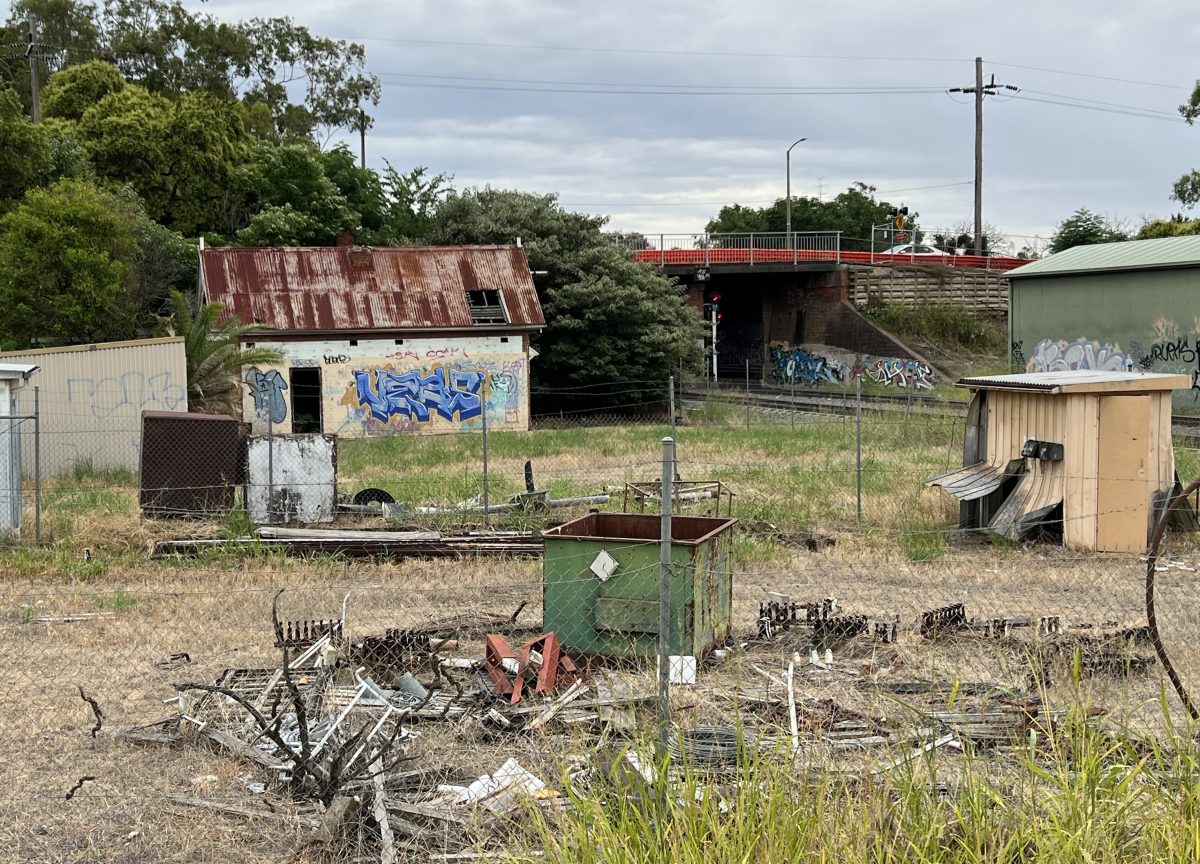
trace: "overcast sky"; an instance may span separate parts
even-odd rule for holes
[[[925,228],[968,223],[972,214],[973,120],[971,97],[943,91],[973,84],[975,55],[985,57],[985,76],[1023,88],[1016,97],[988,98],[985,105],[984,218],[1022,246],[1082,206],[1134,223],[1179,209],[1168,197],[1173,180],[1200,164],[1200,127],[1189,127],[1174,113],[1200,75],[1200,17],[1194,0],[1041,2],[970,3],[778,2],[774,0],[554,3],[519,0],[404,0],[398,3],[213,0],[199,7],[225,19],[288,14],[318,34],[361,41],[370,67],[385,82],[367,152],[371,164],[420,165],[453,174],[456,187],[483,185],[559,193],[564,206],[610,216],[612,228],[659,233],[698,231],[724,202],[763,205],[785,194],[785,149],[795,138],[809,138],[792,151],[792,194],[835,194],[857,179],[876,186],[881,196],[919,211]]]

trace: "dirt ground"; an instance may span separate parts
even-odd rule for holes
[[[176,682],[214,680],[224,669],[278,665],[269,618],[272,598],[281,587],[280,613],[285,620],[341,618],[344,601],[349,640],[395,627],[416,628],[453,619],[476,633],[472,623],[509,616],[524,602],[516,627],[535,628],[541,623],[541,562],[508,560],[367,562],[272,558],[144,564],[112,572],[97,582],[27,579],[0,585],[0,634],[6,647],[0,669],[0,764],[6,766],[0,832],[0,861],[221,862],[305,860],[308,832],[269,821],[249,821],[172,805],[163,796],[179,794],[238,803],[261,801],[246,785],[262,777],[245,763],[193,746],[175,748],[135,746],[118,739],[120,729],[172,714]],[[733,621],[737,650],[702,665],[697,686],[672,689],[677,721],[683,725],[742,723],[772,737],[788,735],[786,720],[749,702],[735,706],[737,693],[760,693],[768,684],[764,671],[781,679],[788,662],[797,662],[797,698],[813,706],[826,699],[878,721],[894,732],[921,723],[914,708],[945,710],[955,682],[989,684],[1027,695],[1037,628],[1022,628],[1005,640],[974,634],[927,640],[913,630],[922,611],[961,602],[972,619],[1060,616],[1063,625],[1132,626],[1144,622],[1144,565],[1136,557],[1079,555],[1046,548],[962,547],[933,562],[880,561],[841,544],[822,552],[797,551],[768,565],[735,568]],[[417,723],[412,766],[444,761],[465,780],[493,770],[510,756],[554,786],[568,757],[591,755],[598,739],[579,728],[550,727],[546,733],[484,740],[471,720]],[[890,645],[863,636],[834,647],[834,674],[808,666],[808,627],[793,627],[769,642],[754,641],[758,608],[771,591],[803,604],[834,596],[846,613],[901,621],[901,637]],[[1152,730],[1161,719],[1159,667],[1142,674],[1086,676],[1076,693],[1064,658],[1049,670],[1052,703],[1082,698],[1110,711],[1109,722],[1131,721]],[[1200,654],[1190,637],[1200,613],[1195,551],[1174,550],[1179,565],[1159,573],[1160,624],[1184,679],[1200,683]],[[864,684],[931,682],[945,686],[928,695],[897,697]],[[648,667],[596,672],[651,693],[653,672]],[[104,710],[102,729],[92,737],[95,718],[76,688],[82,687]],[[470,635],[450,654],[481,658],[479,635]],[[182,652],[191,662],[167,670],[154,664]],[[81,777],[91,777],[70,800],[66,795]],[[288,806],[275,792],[264,797]],[[806,741],[821,732],[806,728]]]

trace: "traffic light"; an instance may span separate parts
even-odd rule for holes
[[[709,320],[718,322],[723,318],[719,306],[722,296],[721,292],[716,290],[710,290],[707,294],[705,309],[706,313],[705,317]]]

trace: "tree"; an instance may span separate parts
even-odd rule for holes
[[[249,155],[249,139],[243,126],[242,107],[202,92],[187,93],[174,102],[138,86],[129,85],[87,109],[78,125],[78,136],[102,180],[130,184],[144,200],[152,219],[191,236],[215,224],[235,168]]]
[[[14,91],[0,89],[0,215],[12,207],[30,188],[45,182],[53,168],[53,157],[49,140],[45,130],[32,124],[24,115],[20,101]]]
[[[1194,170],[1179,178],[1173,186],[1171,197],[1190,209],[1200,202],[1200,170]],[[1197,80],[1188,101],[1179,106],[1180,113],[1189,125],[1193,125],[1200,116],[1200,80]]]
[[[119,70],[111,64],[98,60],[63,69],[51,76],[43,91],[42,98],[43,116],[49,118],[55,117],[78,122],[87,110],[110,94],[119,92],[124,89],[126,83]]]
[[[452,191],[450,185],[452,177],[444,173],[429,175],[427,166],[417,166],[406,173],[402,173],[386,162],[381,182],[384,204],[380,229],[375,242],[382,244],[399,244],[417,241],[424,237],[432,230],[436,212]]]
[[[428,239],[436,244],[509,243],[521,236],[531,269],[546,272],[536,282],[547,320],[546,329],[533,339],[539,355],[531,369],[534,387],[546,392],[536,397],[539,410],[603,407],[660,404],[664,381],[682,365],[694,370],[700,361],[698,342],[703,336],[698,313],[684,301],[681,287],[652,268],[633,261],[626,250],[600,232],[606,219],[565,211],[554,196],[484,188],[450,195],[435,211]],[[588,385],[610,385],[622,381],[621,395],[586,395]]]
[[[825,200],[803,196],[794,197],[792,201],[792,231],[797,232],[820,231],[841,231],[842,248],[852,250],[870,250],[873,226],[891,222],[889,212],[894,205],[875,199],[875,187],[857,181],[833,199]],[[787,223],[787,199],[778,199],[770,206],[758,209],[736,204],[723,207],[715,218],[708,223],[706,231],[715,233],[785,232]],[[914,217],[904,229],[915,237],[920,233]]]
[[[1138,232],[1135,239],[1151,239],[1200,234],[1200,218],[1193,220],[1186,220],[1182,214],[1174,214],[1167,220],[1150,220],[1145,223]]]
[[[127,339],[134,336],[139,315],[135,268],[138,247],[135,220],[108,195],[85,181],[62,180],[47,189],[31,191],[24,202],[0,221],[0,331],[9,347],[21,349],[35,345]]]
[[[192,299],[177,289],[170,294],[172,316],[168,324],[175,334],[184,339],[186,361],[189,410],[199,413],[233,413],[238,401],[238,375],[241,366],[275,366],[284,362],[284,355],[278,350],[259,347],[241,349],[241,342],[246,335],[262,328],[255,324],[245,325],[233,314],[222,320],[223,305],[215,302],[197,306]]]
[[[23,46],[19,51],[13,51],[6,57],[0,56],[0,78],[7,80],[18,93],[26,110],[30,105],[29,65],[24,53],[28,30],[28,16],[33,15],[37,21],[39,67],[44,76],[43,82],[71,62],[103,56],[104,41],[100,29],[97,9],[94,4],[72,0],[16,0],[12,5],[5,27],[0,29],[0,44]]]
[[[1085,208],[1081,208],[1059,224],[1050,241],[1050,252],[1055,253],[1077,246],[1115,242],[1129,239],[1129,233],[1123,226]]]
[[[360,216],[351,207],[334,182],[327,177],[321,155],[311,143],[281,146],[260,145],[255,148],[253,159],[237,173],[236,184],[246,197],[252,210],[258,211],[237,235],[238,241],[244,245],[331,245],[343,229],[359,227]]]

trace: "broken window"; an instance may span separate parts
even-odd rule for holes
[[[508,317],[501,298],[499,290],[490,289],[467,291],[467,300],[472,322],[478,324],[499,324],[508,323]]]

